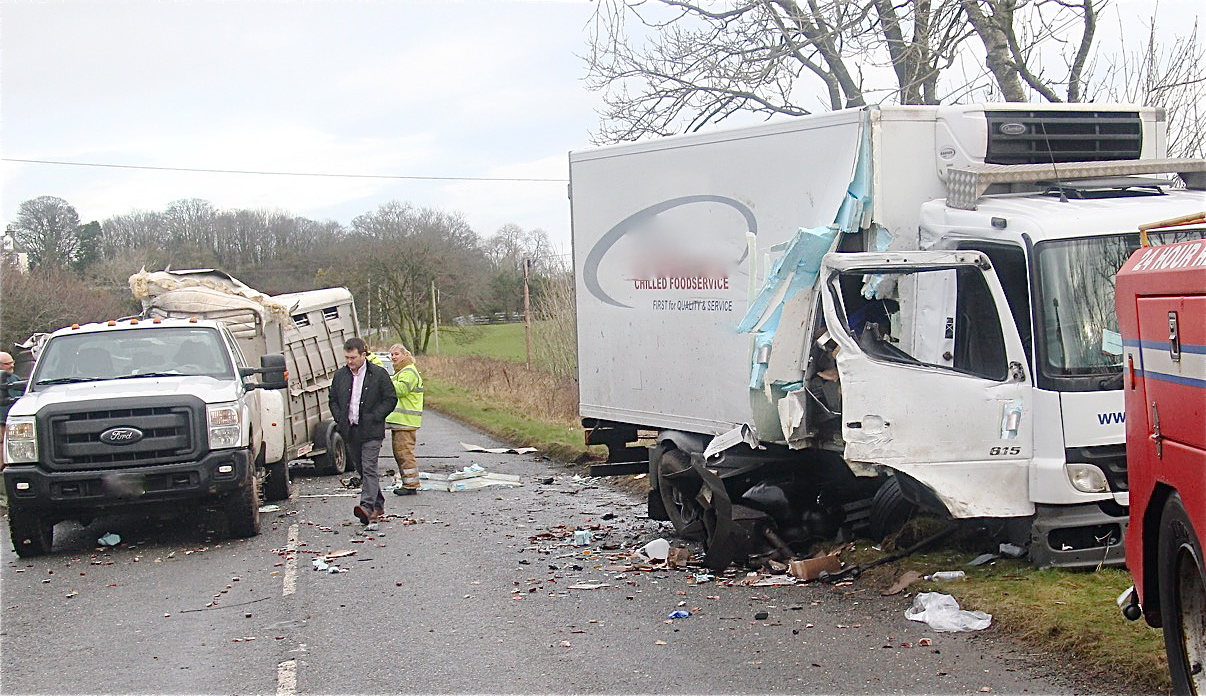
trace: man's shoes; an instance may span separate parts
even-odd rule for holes
[[[397,487],[393,489],[393,493],[400,496],[415,495],[420,491],[417,489],[407,488],[401,487]]]
[[[369,524],[373,517],[373,513],[365,509],[365,508],[358,504],[353,508],[353,513],[362,524]]]
[[[373,511],[370,516],[370,523],[375,523],[380,521],[384,518],[385,514],[383,509],[379,509]]]

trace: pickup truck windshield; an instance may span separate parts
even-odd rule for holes
[[[1123,349],[1114,306],[1116,273],[1139,245],[1138,233],[1044,242],[1036,245],[1038,342],[1043,374],[1053,378],[1106,377],[1121,374]],[[1166,234],[1152,239],[1153,245],[1202,238],[1202,230]],[[1110,382],[1098,388],[1121,389],[1121,382]]]
[[[172,327],[113,331],[59,336],[48,342],[39,358],[30,381],[31,389],[60,383],[161,376],[202,375],[233,380],[234,370],[228,355],[222,348],[221,337],[211,328],[176,328]]]

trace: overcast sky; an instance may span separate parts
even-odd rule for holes
[[[586,0],[294,0],[290,1],[0,0],[0,158],[120,165],[280,172],[497,179],[488,181],[309,177],[155,171],[0,161],[0,224],[12,221],[20,202],[45,194],[67,199],[86,222],[136,210],[160,210],[180,198],[202,198],[221,209],[266,208],[344,224],[392,199],[461,214],[485,238],[507,223],[547,230],[559,250],[568,253],[567,151],[588,147],[600,98],[583,87],[586,30],[596,4]],[[1126,25],[1134,49],[1142,39],[1153,8],[1160,7],[1159,32],[1186,32],[1199,13],[1202,0],[1116,0],[1098,27],[1105,44]]]
[[[149,2],[145,1],[45,2],[2,0],[0,14],[0,153],[6,158],[186,168],[434,177],[545,179],[552,181],[429,181],[172,172],[0,162],[3,186],[0,221],[12,221],[20,202],[45,194],[67,199],[85,222],[135,210],[160,210],[179,198],[202,198],[221,208],[269,208],[343,223],[392,199],[462,213],[480,235],[489,236],[505,223],[547,230],[561,249],[568,251],[567,151],[584,147],[596,122],[596,97],[582,86],[585,29],[595,6],[586,0],[401,0],[389,2]]]

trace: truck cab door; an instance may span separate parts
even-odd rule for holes
[[[1029,493],[1029,463],[1032,456],[1031,383],[1024,352],[1004,293],[987,257],[976,251],[909,252],[827,254],[821,268],[821,295],[826,328],[837,345],[835,357],[840,381],[842,433],[846,462],[879,465],[907,474],[933,491],[954,517],[1007,517],[1033,514]],[[864,298],[863,287],[875,287],[880,300]]]

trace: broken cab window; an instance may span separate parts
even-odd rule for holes
[[[879,288],[894,288],[892,298],[866,299],[862,294],[865,276],[861,271],[838,274],[835,287],[840,296],[840,307],[847,332],[856,339],[862,351],[870,358],[880,361],[945,368],[997,381],[1005,381],[1008,373],[1004,335],[997,307],[984,275],[975,267],[924,270],[885,276]]]

